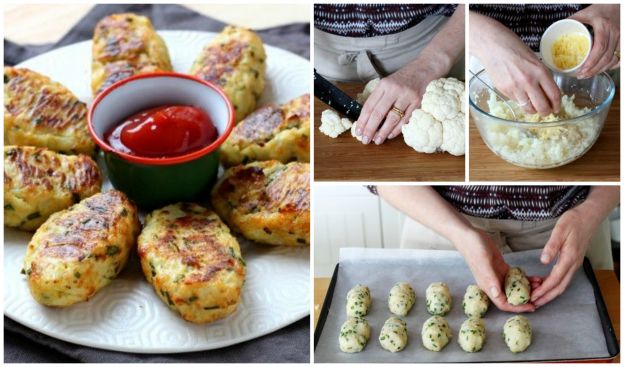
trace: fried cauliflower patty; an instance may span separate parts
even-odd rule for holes
[[[79,100],[69,89],[45,76],[25,68],[4,67],[4,145],[23,145],[45,147],[55,151],[73,154],[78,153],[93,155],[95,144],[89,134],[87,123],[87,106]]]
[[[89,157],[85,155],[63,155],[44,148],[21,146],[4,146],[4,225],[30,231],[37,229],[49,216],[99,192],[102,182],[100,171],[96,163]]]
[[[278,160],[284,163],[294,160],[304,162],[309,162],[310,152],[310,97],[308,93],[292,100],[285,104],[280,106],[273,104],[262,107],[248,116],[235,127],[229,137],[221,147],[221,155],[223,164],[229,166],[248,163],[255,161]]]
[[[262,40],[256,33],[249,29],[232,26],[226,26],[223,31],[204,47],[196,59],[190,70],[190,74],[220,86],[232,103],[235,110],[235,121],[239,122],[255,109],[257,101],[261,96],[264,89],[266,68],[265,62],[266,56]]]
[[[36,301],[47,306],[66,307],[82,301],[87,301],[116,277],[126,264],[131,249],[134,245],[140,229],[136,208],[121,191],[111,190],[90,197],[67,209],[52,215],[36,232],[28,245],[22,272],[26,275],[31,294]]]
[[[212,203],[215,210],[226,222],[232,228],[238,231],[248,239],[267,244],[278,245],[309,245],[310,221],[310,168],[308,163],[292,162],[288,164],[283,164],[277,161],[256,162],[243,166],[236,166],[227,170],[224,175],[214,187],[212,193]]]
[[[225,317],[234,312],[239,302],[246,271],[237,240],[231,235],[228,228],[213,211],[192,203],[177,203],[154,211],[147,216],[144,228],[138,240],[138,250],[143,271],[147,279],[153,286],[157,294],[167,306],[181,315],[183,319],[195,323],[208,323]]]
[[[92,54],[92,77],[91,86],[93,94],[97,95],[103,90],[116,82],[138,74],[163,71],[173,71],[166,45],[163,40],[156,32],[149,18],[130,13],[122,13],[109,15],[98,22],[94,30]]]

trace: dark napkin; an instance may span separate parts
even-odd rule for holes
[[[191,30],[213,32],[220,32],[226,23],[204,16],[185,7],[177,5],[112,4],[110,5],[98,5],[93,8],[63,37],[56,44],[34,45],[20,45],[5,39],[4,44],[4,64],[10,66],[50,50],[92,38],[94,26],[102,18],[112,13],[127,12],[132,12],[144,15],[149,17],[157,30]],[[310,23],[294,23],[292,24],[257,31],[265,43],[285,49],[308,59],[310,54]]]
[[[4,322],[4,363],[77,362],[137,363],[150,362],[188,362],[241,363],[248,362],[265,363],[274,362],[309,363],[310,326],[308,316],[282,329],[263,337],[229,347],[208,351],[191,353],[151,355],[114,352],[91,348],[69,343],[41,334],[5,317]],[[221,22],[204,16],[182,6],[170,5],[114,4],[116,5],[97,5],[55,44],[37,45],[20,45],[4,39],[4,65],[13,65],[37,55],[59,47],[91,39],[94,26],[98,20],[109,14],[119,12],[132,12],[149,16],[157,30],[192,30],[218,32],[226,25]],[[285,49],[309,59],[309,23],[296,23],[257,31],[265,43]]]

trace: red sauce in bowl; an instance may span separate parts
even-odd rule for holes
[[[218,136],[217,131],[209,116],[202,110],[193,106],[177,105],[166,105],[145,110],[128,117],[115,127],[106,132],[105,138],[112,148],[118,151],[132,155],[152,158],[161,157],[171,157],[183,155],[200,149],[214,142]]]

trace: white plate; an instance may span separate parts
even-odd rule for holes
[[[144,278],[135,254],[118,278],[89,301],[64,309],[47,308],[39,304],[31,297],[24,277],[20,272],[27,244],[32,234],[5,228],[4,259],[4,299],[5,315],[30,328],[59,339],[82,345],[111,350],[138,353],[172,353],[214,349],[232,345],[268,334],[309,315],[309,248],[295,248],[260,246],[241,241],[243,256],[247,264],[247,276],[238,310],[227,318],[208,325],[197,325],[186,322],[164,305]],[[18,65],[32,69],[64,84],[84,102],[92,102],[90,84],[91,41],[86,41],[54,50],[26,61]],[[265,45],[267,53],[267,84],[261,103],[272,102],[282,103],[309,91],[309,79],[310,65],[308,61],[287,51]],[[174,68],[178,72],[187,72],[196,56],[205,43],[214,37],[214,33],[183,31],[161,31],[161,35],[167,44]]]

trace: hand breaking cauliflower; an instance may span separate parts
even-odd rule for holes
[[[326,135],[332,138],[337,138],[341,134],[350,129],[353,123],[347,118],[341,118],[336,111],[329,109],[322,111],[321,118],[321,125],[319,128],[320,131]]]
[[[438,151],[445,151],[458,156],[465,154],[465,109],[464,105],[465,89],[464,83],[454,78],[441,78],[431,82],[427,87],[421,103],[421,109],[414,110],[407,124],[402,127],[402,131],[405,143],[417,151],[427,153],[432,153]]]

